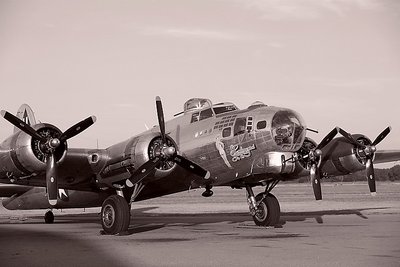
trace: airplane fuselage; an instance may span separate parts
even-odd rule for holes
[[[169,146],[174,147],[175,151],[210,172],[209,178],[200,177],[182,168],[170,160],[163,160],[156,168],[155,172],[147,177],[136,186],[132,201],[137,201],[201,187],[226,185],[234,187],[243,187],[247,184],[256,185],[264,184],[271,180],[289,180],[310,174],[307,166],[299,160],[299,151],[302,147],[306,137],[306,126],[302,117],[294,111],[286,108],[267,106],[258,102],[243,110],[239,110],[231,103],[222,103],[214,105],[208,100],[195,98],[192,102],[188,101],[184,112],[166,123],[165,128]],[[160,156],[163,146],[160,140],[160,128],[156,126],[151,129],[105,149],[78,149],[70,148],[57,156],[59,163],[59,187],[70,191],[77,187],[84,191],[76,196],[82,199],[86,191],[108,192],[113,195],[113,188],[118,188],[124,180],[129,179],[140,166],[151,159]],[[32,137],[21,131],[17,131],[0,145],[0,182],[34,186],[44,186],[44,172],[46,168],[46,160],[42,155],[41,147],[37,145]],[[327,153],[331,158],[325,159],[321,168],[322,172],[344,174],[363,169],[364,165],[358,161],[351,145],[339,138],[332,141],[326,148]],[[58,135],[61,131],[50,124],[37,124],[32,127],[46,135]],[[71,203],[64,203],[61,198],[57,207],[70,207]],[[97,200],[99,206],[103,200],[103,196]],[[41,201],[44,207],[48,206],[45,201]],[[329,150],[334,150],[333,155]]]

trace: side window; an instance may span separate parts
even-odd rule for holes
[[[231,136],[231,127],[226,127],[228,128],[224,128],[222,132],[222,137],[225,138]]]
[[[196,112],[192,114],[191,123],[193,123],[199,121],[200,117],[200,113],[198,112]]]
[[[200,120],[203,120],[209,118],[213,116],[213,113],[211,109],[212,108],[201,111],[200,116]]]
[[[261,121],[260,120],[257,124],[257,128],[258,130],[265,129],[267,124],[265,120]]]
[[[249,132],[253,130],[253,117],[247,117],[247,124],[246,128],[247,132]]]
[[[234,126],[234,134],[235,136],[240,134],[244,134],[245,133],[246,125],[246,118],[237,118]]]

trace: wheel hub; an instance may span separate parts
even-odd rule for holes
[[[255,216],[258,220],[262,221],[265,220],[265,219],[267,215],[266,209],[267,211],[267,209],[264,203],[265,202],[261,202],[257,207],[257,208],[255,212]]]
[[[114,208],[110,205],[109,204],[104,207],[102,219],[105,226],[109,228],[110,227],[114,224],[115,218],[115,212]]]

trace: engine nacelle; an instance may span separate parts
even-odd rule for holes
[[[362,150],[360,150],[343,137],[339,137],[332,140],[327,146],[322,149],[323,157],[322,161],[321,168],[322,173],[327,173],[331,175],[344,175],[365,169],[366,160],[366,156]],[[358,135],[353,135],[354,139],[361,143],[365,145],[371,145],[371,140],[364,135],[356,134]]]
[[[7,173],[10,178],[14,176],[26,176],[46,170],[46,160],[49,152],[46,150],[45,146],[41,145],[39,141],[24,132],[19,131],[1,144],[0,157],[0,164]],[[36,124],[33,128],[41,135],[47,137],[58,137],[61,135],[61,131],[56,127],[50,124]],[[64,141],[56,150],[54,154],[57,162],[61,162],[66,155],[67,145]]]
[[[107,184],[109,186],[114,183],[122,181],[131,177],[132,174],[143,164],[153,158],[160,156],[162,145],[161,138],[158,133],[147,133],[149,134],[134,137],[118,144],[114,145],[107,149],[108,156],[111,160],[107,163],[104,169],[100,173],[98,182]],[[168,161],[162,161],[160,165],[156,167],[154,178],[157,179],[167,176],[176,167],[176,163],[166,160]],[[168,146],[177,147],[173,140],[167,137],[167,142]]]

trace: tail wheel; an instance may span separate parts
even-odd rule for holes
[[[105,200],[102,205],[101,214],[101,221],[104,232],[107,234],[115,235],[128,230],[129,225],[130,221],[130,211],[129,206],[126,200],[122,197],[118,195],[112,195]]]
[[[264,194],[265,193],[261,193],[256,196],[256,200],[258,204],[258,207],[254,216],[253,215],[253,219],[256,225],[261,226],[273,226],[279,223],[280,215],[280,206],[278,201],[275,196],[269,193],[263,200]]]
[[[54,221],[54,215],[52,211],[47,211],[45,214],[44,219],[46,224],[52,224]]]

